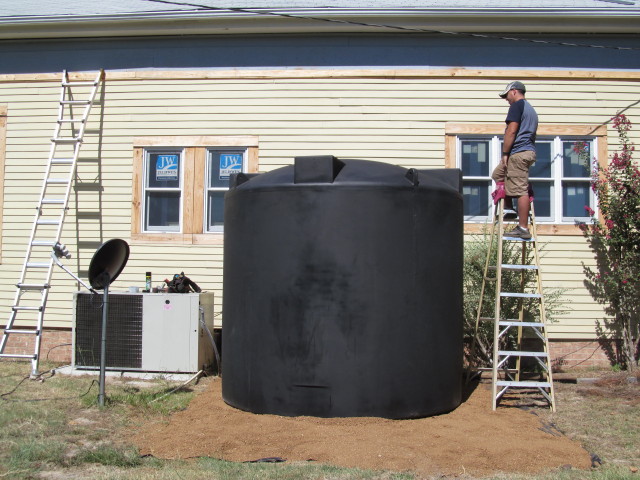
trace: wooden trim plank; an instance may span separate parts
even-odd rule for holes
[[[457,140],[456,136],[452,135],[445,135],[445,168],[456,168],[456,148]]]
[[[600,125],[570,124],[545,124],[541,123],[538,127],[537,134],[539,136],[563,135],[582,136],[595,136],[599,137],[607,135],[607,129],[606,124]],[[445,135],[504,135],[505,123],[461,123],[449,122],[445,124]]]
[[[578,226],[566,224],[544,224],[537,222],[537,231],[539,235],[566,236],[582,236],[582,232]],[[491,228],[490,224],[486,223],[464,223],[464,234],[481,234],[486,230]]]
[[[255,147],[249,147],[247,153],[248,162],[247,171],[249,173],[259,173],[259,149],[256,145]]]
[[[181,194],[182,198],[182,213],[181,232],[186,235],[193,234],[194,201],[193,203],[194,191],[194,178],[199,175],[195,175],[195,158],[197,149],[193,148],[185,148],[183,155],[183,173]]]
[[[517,78],[538,80],[597,80],[640,81],[640,71],[634,70],[572,70],[568,69],[554,70],[532,69],[483,69],[462,67],[442,68],[381,68],[273,68],[269,69],[235,68],[212,70],[148,70],[126,71],[105,71],[106,81],[159,80],[179,80],[183,81],[207,79],[307,79],[330,78],[390,78],[394,79],[451,78],[484,78],[500,80]],[[0,83],[23,82],[42,82],[59,81],[59,73],[42,73],[38,74],[0,74]],[[92,80],[96,77],[94,72],[70,73],[72,80]]]
[[[258,136],[151,136],[149,137],[135,137],[133,140],[133,147],[234,147],[239,146],[246,147],[258,145]]]
[[[135,238],[142,233],[141,221],[142,223],[141,214],[142,194],[143,160],[144,150],[141,148],[134,148],[132,168],[132,201],[131,224],[131,232],[132,238]]]
[[[3,218],[5,173],[6,151],[6,137],[7,115],[8,110],[6,105],[0,105],[0,219]],[[2,263],[2,254],[3,250],[2,246],[3,222],[0,222],[0,263]]]
[[[204,148],[194,148],[194,160],[193,171],[195,172],[193,181],[192,192],[191,207],[193,211],[190,232],[197,235],[204,233],[204,218],[205,198],[204,197],[207,150]]]

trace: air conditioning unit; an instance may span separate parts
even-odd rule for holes
[[[201,369],[212,365],[214,360],[213,345],[209,333],[213,334],[214,306],[214,293],[145,293],[109,292],[106,344],[106,368],[110,370],[156,372],[197,372]],[[73,347],[73,366],[77,369],[96,369],[100,368],[103,295],[77,291],[74,295]],[[201,323],[202,318],[207,329]]]

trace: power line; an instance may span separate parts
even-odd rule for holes
[[[502,40],[572,47],[591,48],[621,50],[630,50],[628,51],[640,50],[640,47],[628,47],[588,44],[569,42],[543,40],[527,38],[464,32],[459,32],[385,24],[372,23],[350,20],[346,20],[291,14],[262,10],[256,10],[244,8],[232,7],[215,7],[199,4],[167,0],[145,0],[151,2],[169,4],[173,5],[193,7],[206,10],[223,11],[228,11],[249,14],[307,20],[348,25],[391,29],[401,31],[427,33],[433,33],[464,37]]]

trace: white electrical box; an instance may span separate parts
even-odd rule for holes
[[[214,348],[212,342],[214,315],[214,293],[145,293],[109,292],[106,347],[106,368],[110,370],[157,372],[196,372],[214,364]],[[103,295],[84,292],[75,292],[74,298],[73,349],[73,367],[79,369],[98,369],[100,364]]]

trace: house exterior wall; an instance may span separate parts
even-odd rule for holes
[[[607,126],[609,153],[617,147],[616,135],[607,125],[611,116],[623,109],[634,123],[639,124],[640,73],[625,71],[573,71],[442,68],[280,69],[248,69],[107,71],[101,106],[94,107],[81,154],[76,183],[62,237],[74,257],[64,263],[85,278],[91,255],[102,242],[118,237],[130,242],[131,254],[127,266],[111,288],[124,291],[129,285],[144,286],[145,272],[152,271],[154,285],[176,273],[183,272],[206,290],[216,292],[216,312],[222,312],[222,234],[212,234],[204,244],[187,235],[176,241],[158,236],[158,241],[132,238],[132,203],[134,199],[134,149],[138,137],[214,136],[248,136],[258,139],[258,171],[264,172],[292,163],[295,156],[321,154],[372,160],[418,168],[443,168],[446,164],[446,127],[452,123],[503,123],[508,105],[496,95],[514,77],[527,84],[527,99],[537,108],[541,124]],[[58,108],[60,74],[0,75],[0,106],[6,109],[6,138],[4,176],[0,313],[10,311],[43,176]],[[542,276],[547,287],[563,288],[566,313],[548,328],[551,340],[594,341],[594,323],[604,315],[583,286],[583,265],[593,265],[593,257],[577,228],[566,228],[559,234],[543,235]],[[46,327],[71,328],[71,299],[77,283],[60,269],[54,271],[45,322]],[[639,129],[631,131],[632,140],[639,143]]]

